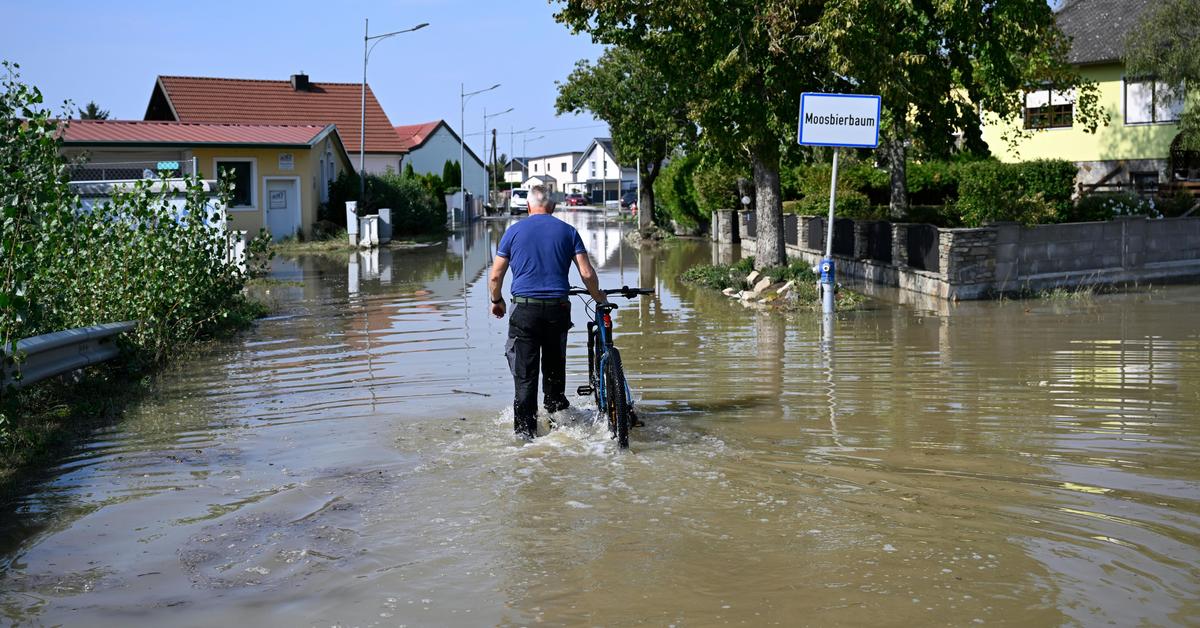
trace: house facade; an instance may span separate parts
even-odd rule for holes
[[[406,152],[393,126],[368,85],[365,94],[365,128],[362,122],[362,85],[358,83],[313,83],[306,74],[296,74],[285,80],[261,80],[175,76],[158,76],[144,118],[148,121],[167,121],[193,123],[336,126],[347,153],[353,156],[354,167],[358,169],[360,144],[365,133],[364,162],[366,172],[381,173],[390,168],[400,173]]]
[[[275,241],[300,234],[311,236],[319,204],[328,200],[329,183],[353,166],[334,125],[244,125],[143,121],[71,120],[64,127],[62,134],[64,156],[85,162],[72,173],[76,181],[124,181],[193,172],[187,164],[195,163],[196,172],[202,179],[220,179],[226,172],[236,184],[226,213],[230,228],[254,233],[267,228]]]
[[[1074,0],[1059,11],[1055,20],[1072,42],[1069,59],[1084,77],[1096,83],[1107,120],[1095,133],[1088,133],[1075,118],[1076,93],[1046,89],[1026,93],[1023,118],[1008,125],[984,113],[983,137],[996,157],[1007,162],[1049,158],[1073,161],[1081,168],[1076,181],[1085,189],[1101,185],[1127,186],[1142,191],[1155,191],[1161,183],[1191,176],[1172,160],[1172,146],[1178,136],[1184,101],[1171,98],[1166,85],[1149,77],[1129,76],[1122,61],[1124,40],[1150,5],[1152,0]],[[1014,145],[1004,139],[1004,135],[1023,130],[1032,134]]]
[[[554,186],[547,191],[573,193],[575,189],[567,189],[576,183],[574,176],[574,165],[583,153],[577,152],[566,152],[526,158],[525,162],[527,179],[540,176],[549,178],[553,183],[548,182],[543,185]]]
[[[527,178],[527,174],[528,170],[524,162],[524,158],[513,158],[506,164],[505,169],[504,182],[520,186]]]
[[[617,160],[610,138],[595,138],[577,160],[572,168],[576,191],[585,195],[593,202],[612,201],[620,199],[622,192],[636,187],[637,175],[636,169],[632,167],[622,167]]]
[[[456,162],[460,161],[460,146],[466,161],[463,171],[464,184],[468,191],[479,199],[485,194],[486,172],[483,162],[473,152],[469,146],[461,145],[459,137],[444,120],[436,120],[420,124],[396,126],[394,130],[400,139],[402,148],[406,151],[405,165],[412,165],[415,172],[421,174],[432,173],[440,176],[443,172],[446,161]],[[458,187],[459,181],[447,182],[452,187]]]

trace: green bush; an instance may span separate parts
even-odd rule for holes
[[[401,235],[413,235],[440,231],[445,228],[444,195],[440,204],[433,195],[442,180],[434,174],[416,178],[405,178],[390,171],[382,175],[368,175],[366,182],[366,211],[371,212],[383,207],[390,207],[394,233]]]
[[[1128,192],[1119,193],[1095,193],[1084,196],[1076,202],[1072,216],[1072,221],[1100,221],[1122,216],[1147,216],[1153,218],[1180,216],[1188,211],[1197,200],[1187,192],[1172,195],[1147,198]]]
[[[835,203],[835,212],[837,216],[860,218],[876,218],[881,211],[873,207],[868,196],[863,190],[879,185],[881,178],[886,182],[887,173],[863,164],[851,164],[845,169],[839,168],[839,177]],[[826,215],[828,211],[829,192],[832,170],[832,165],[816,164],[793,169],[801,196],[798,200],[786,202],[786,212],[807,215]]]
[[[931,206],[952,204],[957,200],[958,194],[960,164],[955,162],[938,161],[908,163],[906,171],[910,205],[918,205]]]
[[[693,172],[693,182],[700,216],[705,223],[709,222],[712,212],[720,209],[735,209],[741,207],[737,184],[738,179],[746,175],[741,170],[713,159],[703,159]]]
[[[676,157],[664,168],[655,181],[654,186],[656,213],[661,214],[655,218],[664,224],[671,219],[683,225],[693,226],[701,223],[700,209],[697,200],[693,177],[700,160],[696,154]]]
[[[983,161],[965,164],[959,170],[958,198],[956,208],[964,225],[977,226],[1000,221],[1015,221],[1027,224],[1038,224],[1070,220],[1073,214],[1072,196],[1077,168],[1073,163],[1062,160],[1038,160],[1028,162],[1009,164],[996,161]]]
[[[328,209],[320,218],[340,227],[346,227],[344,207],[347,201],[359,201],[359,215],[366,215],[385,207],[392,209],[393,230],[396,235],[413,235],[438,233],[444,230],[445,218],[444,184],[439,176],[431,174],[401,176],[390,170],[382,175],[366,174],[365,201],[359,198],[359,178],[356,172],[344,171],[330,186]]]
[[[258,311],[241,293],[249,274],[227,258],[228,237],[200,181],[189,179],[181,208],[173,204],[170,192],[154,191],[155,181],[139,181],[113,195],[110,202],[84,209],[68,187],[57,122],[41,105],[41,93],[19,82],[15,66],[6,64],[0,94],[0,192],[3,210],[0,243],[4,253],[0,275],[0,345],[7,346],[21,338],[70,328],[128,320],[140,320],[137,329],[125,337],[139,362],[156,362],[178,352],[181,345],[210,335],[226,326],[242,324]],[[262,232],[249,249],[252,255],[265,254],[269,238]],[[222,200],[228,200],[229,181],[222,182]]]

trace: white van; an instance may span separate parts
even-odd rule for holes
[[[522,189],[512,189],[511,196],[509,202],[509,209],[510,215],[514,215],[528,212],[528,190]]]

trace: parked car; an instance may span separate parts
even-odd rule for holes
[[[528,213],[528,190],[520,189],[513,189],[509,201],[509,211],[510,215],[515,215],[523,213]]]
[[[571,194],[566,196],[566,204],[569,206],[583,206],[587,204],[587,200],[585,196],[581,194]]]
[[[628,209],[637,203],[637,192],[632,190],[623,194],[620,200],[620,205],[621,209]]]

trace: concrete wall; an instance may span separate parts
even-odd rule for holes
[[[836,256],[839,276],[949,299],[962,300],[988,298],[1004,294],[1034,292],[1061,287],[1072,288],[1093,285],[1166,282],[1200,278],[1200,217],[1157,219],[1134,217],[1102,222],[1031,226],[1009,223],[970,229],[938,229],[938,272],[919,270],[907,266],[907,232],[911,225],[892,223],[892,263],[884,263],[867,259],[865,239],[857,238],[854,257]],[[788,254],[814,265],[823,257],[823,231],[811,240],[807,225],[818,217],[799,216],[798,245],[787,244]],[[743,250],[752,254],[756,243],[745,232],[749,212],[738,212]],[[718,236],[718,243],[729,238]]]

